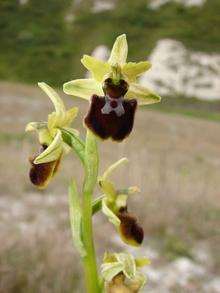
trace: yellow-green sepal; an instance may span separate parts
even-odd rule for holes
[[[88,55],[84,55],[82,59],[81,58],[81,62],[92,74],[93,78],[99,82],[102,82],[105,76],[111,72],[111,68],[110,64],[101,60],[99,60],[93,57]]]
[[[104,180],[112,174],[114,170],[120,166],[121,165],[128,162],[128,159],[125,157],[124,157],[120,159],[108,167],[106,171],[104,173],[102,177],[103,181]]]
[[[63,102],[61,98],[59,96],[54,90],[53,88],[48,85],[44,82],[39,82],[38,85],[48,96],[51,100],[55,108],[55,112],[56,110],[57,114],[64,115],[65,111],[65,107]]]
[[[105,263],[101,265],[101,274],[105,281],[108,282],[113,281],[111,280],[121,272],[123,271],[123,264],[119,262],[108,262],[110,263]]]
[[[126,98],[133,99],[137,99],[139,105],[145,105],[157,103],[161,101],[161,97],[152,91],[143,86],[136,83],[132,83],[129,85],[129,89],[126,95]]]
[[[106,196],[109,202],[114,202],[117,196],[117,192],[115,188],[113,183],[105,179],[104,181],[101,177],[98,181],[99,183],[99,185],[102,191]]]
[[[123,34],[119,36],[116,39],[111,52],[110,57],[108,61],[112,66],[117,66],[117,65],[121,66],[122,65],[126,62],[128,51],[128,46],[126,36],[127,35]]]
[[[122,264],[123,266],[123,272],[125,276],[129,279],[134,279],[136,274],[136,266],[134,257],[131,254],[127,253],[116,253],[115,256],[118,262]]]
[[[93,79],[79,79],[71,81],[70,81],[66,83],[63,85],[63,89],[65,93],[70,95],[88,100],[90,100],[91,96],[95,94],[101,96],[104,94],[103,92],[101,83]]]
[[[142,61],[137,63],[133,62],[129,62],[123,65],[122,70],[122,74],[131,82],[135,82],[137,77],[141,75],[141,74],[145,72],[149,69],[151,68],[151,63],[147,61]]]

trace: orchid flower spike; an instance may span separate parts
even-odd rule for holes
[[[131,254],[127,253],[105,253],[103,263],[101,267],[101,273],[103,278],[105,282],[107,292],[126,292],[131,293],[138,292],[142,289],[146,282],[146,276],[142,273],[140,269],[145,266],[150,264],[150,261],[144,257],[135,259]]]
[[[74,107],[67,111],[66,110],[63,102],[56,92],[48,85],[42,82],[38,83],[39,87],[47,94],[55,107],[55,111],[48,115],[48,122],[32,122],[28,123],[26,127],[26,131],[37,131],[41,147],[38,153],[34,155],[29,159],[32,167],[29,174],[31,182],[35,185],[40,188],[45,188],[48,184],[50,180],[56,172],[61,158],[63,154],[68,152],[69,148],[67,144],[66,145],[62,138],[61,128],[67,129],[74,132],[75,134],[78,133],[77,130],[71,129],[70,126],[72,122],[75,118],[77,116],[78,108]]]
[[[121,159],[114,164],[109,167],[102,177],[100,177],[98,182],[103,194],[105,195],[102,200],[102,212],[107,216],[109,220],[116,228],[121,238],[126,244],[134,246],[138,246],[142,243],[144,236],[144,232],[142,228],[139,224],[136,217],[132,214],[128,212],[127,203],[128,196],[133,194],[139,191],[139,190],[136,186],[121,190],[117,190],[112,182],[107,179],[113,171],[120,165],[128,161],[125,157]]]
[[[148,61],[137,62],[126,62],[128,50],[128,46],[125,33],[117,37],[112,49],[109,60],[105,62],[90,56],[84,55],[80,62],[91,72],[93,78],[87,79],[79,79],[68,82],[64,84],[64,91],[65,93],[91,101],[90,108],[88,113],[85,118],[85,125],[98,136],[103,139],[111,138],[117,141],[121,141],[131,133],[133,127],[135,112],[138,104],[145,105],[160,102],[161,98],[156,94],[147,88],[137,83],[137,78],[152,66]]]

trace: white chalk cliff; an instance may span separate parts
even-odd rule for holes
[[[175,40],[168,39],[164,39],[159,41],[148,59],[152,62],[152,68],[141,77],[140,81],[143,85],[147,85],[160,93],[161,95],[170,94],[174,95],[179,94],[189,97],[195,97],[208,100],[220,99],[220,54],[208,54],[201,52],[187,50],[182,43]]]

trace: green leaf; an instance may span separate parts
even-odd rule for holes
[[[85,165],[85,173],[86,173],[84,185],[84,192],[88,193],[92,193],[97,181],[98,169],[98,164],[99,162],[98,157],[97,144],[96,139],[92,132],[89,130],[87,130],[86,142],[85,149],[85,161],[84,159]]]
[[[91,96],[95,94],[101,96],[104,94],[103,92],[101,83],[98,82],[93,79],[78,79],[66,83],[63,85],[63,89],[65,93],[71,95],[82,98],[88,100],[90,100]]]
[[[74,131],[71,131],[64,128],[61,129],[63,141],[68,145],[75,151],[79,158],[83,163],[84,165],[84,157],[85,149],[85,145],[84,141],[83,141],[78,137]]]
[[[37,164],[45,163],[55,161],[59,159],[62,153],[63,149],[63,142],[61,132],[60,130],[57,130],[57,133],[54,139],[50,145],[34,160],[34,163]]]
[[[122,65],[126,62],[128,51],[128,46],[125,33],[121,35],[117,37],[112,49],[109,60],[108,61],[112,66],[121,65]]]
[[[83,243],[82,236],[82,232],[81,228],[82,222],[82,217],[80,205],[79,198],[76,185],[74,181],[72,181],[69,187],[69,202],[70,216],[70,220],[72,232],[72,236],[74,241],[74,243],[82,258],[86,256],[86,251]]]
[[[92,206],[92,215],[96,214],[98,212],[102,209],[102,201],[105,197],[105,195],[103,195],[99,197],[94,200],[93,199]]]
[[[161,101],[161,97],[156,94],[150,90],[136,83],[132,83],[129,85],[129,89],[126,95],[127,98],[132,99],[134,98],[138,100],[138,104],[141,105],[145,105],[157,103]]]
[[[88,55],[84,55],[82,59],[81,60],[82,64],[92,73],[93,78],[99,82],[102,82],[104,77],[105,76],[111,72],[111,65],[106,62],[97,59]]]

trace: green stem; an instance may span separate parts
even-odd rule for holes
[[[96,140],[93,134],[89,131],[87,131],[86,143],[85,148],[85,177],[83,189],[82,214],[82,230],[83,240],[86,252],[86,255],[83,259],[87,291],[89,293],[99,293],[100,291],[99,280],[97,270],[96,257],[94,245],[93,240],[92,213],[92,199],[93,191],[97,181],[98,169],[98,154],[97,149]]]
[[[86,255],[83,259],[85,275],[87,291],[89,293],[96,293],[100,292],[99,289],[99,281],[98,277],[95,252],[93,240],[92,218],[91,199],[90,201],[91,195],[90,193],[84,193],[84,197],[82,209],[83,225],[83,238],[86,251]]]

